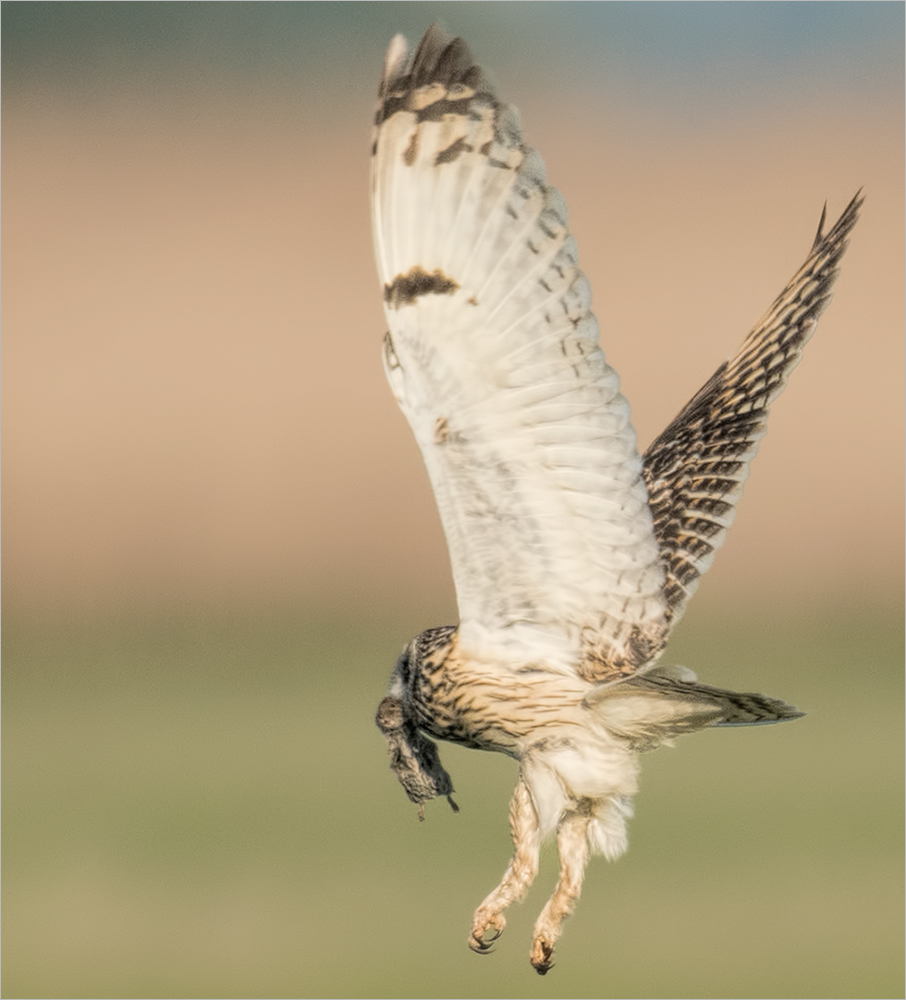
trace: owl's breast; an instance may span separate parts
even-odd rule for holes
[[[472,660],[458,648],[455,633],[441,655],[435,650],[429,655],[416,657],[410,690],[419,727],[433,737],[473,748],[501,752],[520,760],[526,749],[551,735],[580,728],[589,720],[582,702],[587,686],[578,679],[573,682],[560,675],[537,670],[515,671],[510,667]]]

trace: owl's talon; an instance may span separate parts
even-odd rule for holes
[[[540,975],[544,975],[553,967],[552,958],[554,948],[553,944],[540,937],[535,939],[530,958],[531,963],[535,970]]]
[[[478,954],[489,954],[494,950],[494,945],[502,934],[505,927],[505,920],[502,914],[493,914],[487,917],[480,917],[476,914],[469,940],[469,947]]]

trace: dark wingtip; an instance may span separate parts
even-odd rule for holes
[[[449,85],[460,81],[462,76],[467,74],[473,63],[472,56],[468,46],[462,38],[452,36],[434,22],[428,28],[420,41],[413,60],[411,71],[412,86],[416,87],[432,83],[441,83]]]
[[[397,91],[407,92],[433,84],[441,84],[448,88],[459,84],[478,90],[491,92],[492,88],[480,67],[476,65],[467,43],[460,37],[454,37],[435,22],[428,27],[411,57],[406,43],[402,36],[397,36],[391,43],[380,87],[380,97],[385,98]]]
[[[825,202],[822,211],[815,238],[813,242],[813,247],[819,245],[822,241],[824,237],[823,233],[824,225],[826,220],[827,206],[827,202]]]
[[[825,203],[820,220],[816,236],[812,246],[813,251],[827,243],[842,242],[854,226],[858,218],[860,209],[864,201],[863,188],[860,187],[830,231],[824,234],[824,226],[826,221],[827,207]]]

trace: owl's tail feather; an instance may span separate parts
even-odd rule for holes
[[[618,684],[604,686],[586,699],[605,727],[615,735],[627,738],[639,749],[650,749],[676,736],[715,726],[746,726],[780,722],[802,717],[805,713],[779,700],[761,694],[736,692],[698,683],[691,671],[661,668],[643,676],[637,676]]]
[[[719,699],[726,713],[713,725],[720,726],[742,726],[768,724],[786,721],[803,717],[805,713],[780,700],[756,693],[743,693],[713,688],[703,685],[695,685],[703,692]]]

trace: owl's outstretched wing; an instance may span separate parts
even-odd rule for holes
[[[831,289],[863,199],[857,193],[831,230],[824,234],[824,212],[809,256],[730,361],[723,364],[644,454],[644,471],[655,530],[666,572],[665,594],[672,625],[678,620],[732,523],[750,464],[767,429],[766,422],[770,404],[783,389],[817,323],[818,317],[830,301]]]
[[[588,283],[580,270],[562,196],[547,184],[541,157],[524,144],[516,111],[502,103],[463,42],[431,27],[410,60],[401,36],[390,44],[379,94],[372,173],[374,239],[389,328],[383,352],[389,380],[424,455],[448,542],[461,616],[459,644],[472,658],[523,667],[535,662],[597,680],[629,674],[650,660],[662,644],[667,621],[664,576],[628,406],[600,348]]]

